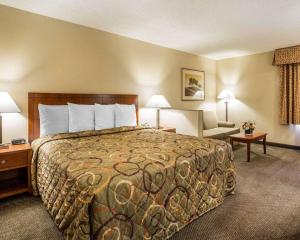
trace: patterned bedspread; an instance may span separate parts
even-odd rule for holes
[[[32,145],[34,152],[32,163],[32,187],[35,195],[40,195],[44,204],[58,227],[63,233],[65,239],[166,239],[176,232],[201,215],[221,204],[226,196],[234,191],[235,183],[235,168],[233,162],[233,155],[230,145],[222,141],[205,139],[142,128],[124,127],[107,130],[60,134],[50,137],[40,138],[34,141]]]

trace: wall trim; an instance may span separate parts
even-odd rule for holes
[[[272,146],[284,148],[296,150],[300,150],[300,146],[296,145],[285,144],[273,142],[268,142],[267,140],[266,144],[269,146]],[[255,143],[262,144],[264,143],[262,141],[259,141]]]

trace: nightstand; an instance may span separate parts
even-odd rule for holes
[[[176,128],[168,127],[160,127],[159,130],[167,132],[171,132],[176,133]]]
[[[27,192],[31,193],[31,183],[30,168],[31,164],[32,152],[30,144],[23,144],[19,145],[9,145],[9,148],[5,149],[0,149],[0,199],[6,197],[14,195],[21,193]]]

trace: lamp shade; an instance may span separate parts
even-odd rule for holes
[[[220,99],[235,99],[235,96],[234,95],[231,91],[227,90],[222,90],[218,96],[217,98]]]
[[[20,110],[14,101],[11,97],[7,92],[0,92],[0,113],[17,113],[21,112]]]
[[[148,103],[147,102],[146,107],[159,108],[170,108],[171,106],[168,102],[163,95],[153,95],[150,99]]]

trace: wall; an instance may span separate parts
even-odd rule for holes
[[[3,137],[4,142],[16,137],[27,137],[27,95],[28,91],[78,93],[134,93],[140,95],[140,104],[142,107],[152,94],[163,94],[174,108],[196,109],[215,106],[216,82],[216,63],[212,60],[170,49],[161,47],[135,40],[77,25],[22,11],[0,5],[0,91],[8,91],[21,109],[22,114],[6,114],[3,118]],[[206,78],[206,102],[181,102],[181,75],[179,69],[183,67],[204,70]]]
[[[239,125],[246,120],[256,120],[257,128],[269,132],[268,140],[281,143],[300,145],[300,126],[284,126],[279,124],[278,117],[279,106],[278,97],[278,86],[279,82],[277,68],[272,65],[273,52],[216,61],[194,55],[150,44],[101,31],[49,18],[0,5],[0,91],[8,91],[22,110],[22,114],[4,114],[3,119],[3,133],[4,143],[15,137],[27,137],[27,92],[32,91],[50,92],[105,93],[134,93],[140,95],[140,106],[142,107],[152,94],[164,94],[173,107],[187,109],[214,109],[216,96],[222,88],[231,88],[235,93],[237,99],[229,104],[229,117]],[[179,70],[183,67],[204,70],[206,78],[206,101],[181,101],[181,75]],[[224,119],[224,103],[219,101],[217,105],[217,112],[220,119]],[[151,114],[152,118],[149,122],[154,122],[155,117]],[[144,122],[148,118],[141,116]],[[144,108],[141,113],[147,113]]]
[[[199,120],[202,119],[202,114],[199,119],[199,110],[193,110],[175,109],[160,109],[160,126],[165,126],[173,128],[176,128],[176,132],[180,134],[184,134],[194,136],[203,136],[202,129],[202,124],[199,124]],[[139,111],[140,115],[139,119],[142,124],[146,122],[152,126],[156,126],[156,110],[154,109],[144,108]],[[215,108],[212,109],[215,110]]]
[[[235,122],[240,126],[243,121],[254,120],[257,124],[257,129],[268,132],[267,141],[296,145],[300,145],[300,126],[290,125],[287,126],[279,124],[279,73],[276,66],[272,66],[273,52],[269,52],[267,53],[257,54],[249,56],[228,59],[217,61],[217,94],[224,88],[231,89],[235,94],[237,99],[230,102],[229,107],[229,120]],[[218,101],[217,108],[218,117],[225,120],[225,107],[223,102]]]

